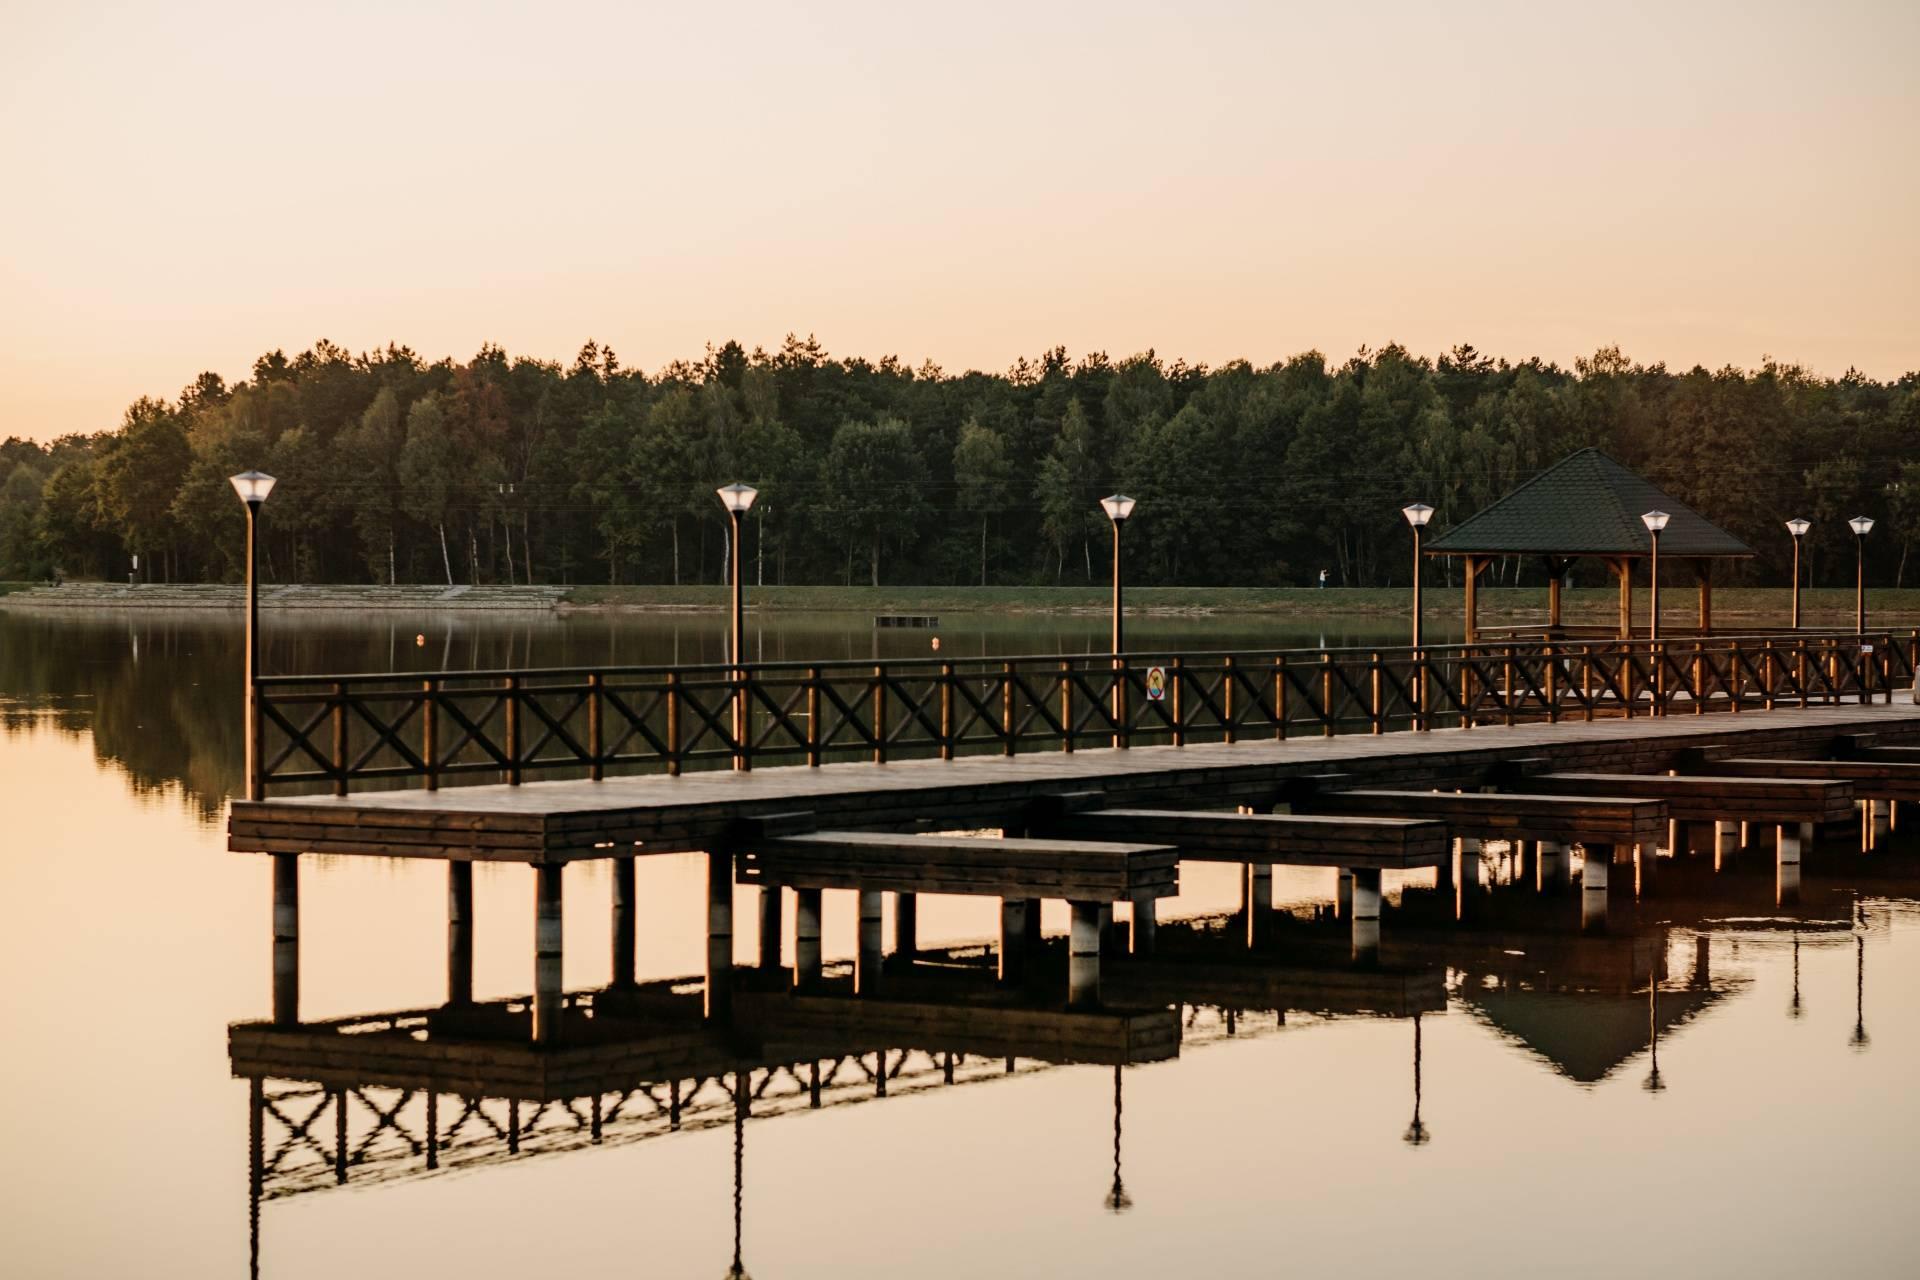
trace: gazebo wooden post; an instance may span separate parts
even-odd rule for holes
[[[1696,562],[1696,570],[1698,577],[1699,605],[1699,630],[1703,636],[1710,633],[1712,622],[1712,594],[1711,561],[1702,559]]]
[[[1464,558],[1465,564],[1464,608],[1464,639],[1466,644],[1472,645],[1478,642],[1477,617],[1478,595],[1477,585],[1479,574],[1484,563],[1481,557],[1468,555]]]
[[[1561,628],[1563,622],[1562,603],[1562,580],[1571,561],[1550,555],[1545,557],[1548,577],[1549,628],[1556,632]]]
[[[1632,640],[1632,559],[1625,557],[1620,557],[1611,562],[1619,579],[1619,637],[1623,640]]]

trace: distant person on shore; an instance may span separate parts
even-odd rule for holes
[[[1325,589],[1328,584],[1328,570],[1324,568],[1319,571],[1318,578],[1318,588]]]

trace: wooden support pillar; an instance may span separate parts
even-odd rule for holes
[[[1779,905],[1792,905],[1800,900],[1802,849],[1800,829],[1796,826],[1783,824],[1777,828],[1776,862],[1776,900]]]
[[[1583,930],[1598,932],[1606,928],[1609,888],[1609,875],[1613,849],[1611,845],[1599,844],[1585,844],[1582,870],[1581,921]]]
[[[784,901],[782,888],[777,885],[761,885],[758,894],[757,966],[763,970],[780,969],[782,940],[784,932]]]
[[[1538,842],[1539,886],[1541,891],[1547,893],[1559,893],[1571,885],[1571,861],[1567,846],[1563,842],[1543,840]]]
[[[734,858],[731,852],[709,851],[708,856],[706,1001],[705,1012],[709,1019],[722,1019],[730,1015],[733,980],[733,914]]]
[[[1478,576],[1484,562],[1480,557],[1469,555],[1464,558],[1465,570],[1464,593],[1464,642],[1470,645],[1477,642]]]
[[[1549,611],[1548,624],[1551,629],[1558,630],[1563,624],[1563,602],[1562,598],[1563,580],[1570,562],[1560,557],[1548,556],[1546,562],[1548,577],[1548,607]]]
[[[1533,840],[1518,840],[1514,842],[1515,854],[1513,878],[1515,883],[1523,885],[1531,885],[1537,883],[1537,872],[1536,867],[1538,842]]]
[[[1154,952],[1157,933],[1157,899],[1146,896],[1134,898],[1132,905],[1131,950],[1135,956],[1151,956]]]
[[[1872,834],[1876,842],[1890,834],[1892,827],[1892,801],[1884,799],[1873,799],[1869,801]]]
[[[275,1024],[296,1025],[299,1020],[299,894],[297,854],[272,854],[272,1015]]]
[[[1710,634],[1712,623],[1712,592],[1711,561],[1701,560],[1696,562],[1696,571],[1698,579],[1699,618],[1698,625],[1702,635]]]
[[[895,893],[894,952],[897,963],[910,964],[917,958],[918,951],[917,896],[912,893]]]
[[[1245,866],[1242,884],[1242,907],[1245,924],[1245,940],[1249,947],[1257,946],[1266,940],[1269,929],[1273,895],[1272,886],[1272,864],[1255,862]]]
[[[1026,982],[1032,952],[1037,948],[1040,940],[1040,905],[1038,900],[1010,898],[1002,900],[1000,950],[1000,980],[1007,985],[1017,985]]]
[[[1713,825],[1713,848],[1716,870],[1721,869],[1741,847],[1741,824],[1736,821],[1716,821]]]
[[[883,891],[860,889],[857,893],[858,913],[858,933],[855,976],[855,994],[869,995],[878,989],[883,955]]]
[[[1377,963],[1379,956],[1381,923],[1382,873],[1379,868],[1353,868],[1350,873],[1352,885],[1352,959],[1357,964],[1368,965]]]
[[[804,988],[818,981],[822,972],[821,912],[822,906],[822,889],[796,889],[794,982],[796,987]]]
[[[451,1005],[468,1005],[473,1000],[473,863],[466,861],[453,861],[448,864],[447,1002]]]
[[[535,974],[533,1012],[533,1039],[536,1044],[552,1044],[558,1042],[562,1012],[562,864],[535,864],[536,893],[535,914]]]
[[[1335,872],[1336,881],[1335,892],[1336,914],[1337,918],[1351,920],[1353,912],[1353,879],[1351,870],[1346,868],[1338,868]]]
[[[1100,1001],[1100,939],[1101,903],[1075,901],[1070,904],[1068,1005],[1073,1008],[1096,1007]]]
[[[1621,557],[1612,562],[1619,584],[1619,639],[1630,640],[1633,636],[1632,595],[1632,559]]]
[[[629,986],[635,983],[637,972],[636,858],[632,856],[614,857],[611,912],[612,946],[612,983],[617,986]]]

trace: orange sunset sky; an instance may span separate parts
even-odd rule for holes
[[[430,358],[470,356],[483,342],[565,360],[590,336],[648,370],[728,338],[772,346],[788,331],[815,332],[831,351],[994,370],[1050,346],[1265,363],[1312,346],[1336,356],[1393,340],[1429,354],[1466,340],[1493,354],[1567,361],[1613,342],[1645,362],[1757,365],[1765,357],[1889,379],[1920,365],[1920,5],[1908,0],[1827,3],[913,4],[724,5],[411,3],[52,5],[0,0],[0,437],[107,429],[138,394],[173,395],[202,368],[238,379],[261,351],[328,338],[356,350],[399,340]]]

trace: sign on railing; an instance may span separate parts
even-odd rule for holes
[[[1751,709],[1889,699],[1894,686],[1912,683],[1920,631],[1905,636],[1779,635],[1640,641],[1541,641],[1394,649],[1020,657],[969,660],[503,671],[435,674],[268,677],[257,684],[257,777],[264,789],[345,792],[354,784],[520,782],[529,776],[568,777],[866,759],[874,761],[1246,740]]]

